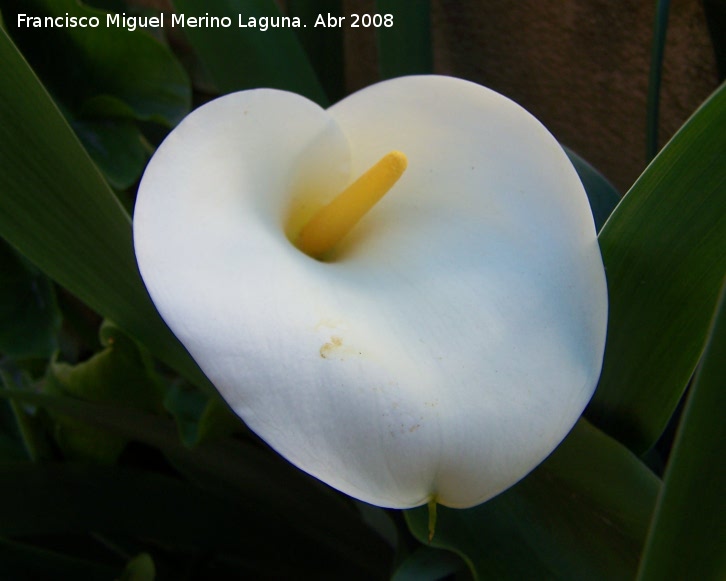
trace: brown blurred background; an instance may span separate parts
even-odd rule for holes
[[[435,72],[464,78],[483,84],[508,96],[536,115],[561,142],[571,147],[598,168],[624,193],[644,169],[646,162],[646,104],[656,0],[431,0]],[[701,0],[673,0],[670,7],[661,93],[660,141],[662,145],[718,85],[715,57]],[[373,32],[360,29],[346,29],[346,82],[348,91],[376,82],[378,75]],[[345,0],[345,12],[374,12],[373,0]]]

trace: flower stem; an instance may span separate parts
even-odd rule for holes
[[[437,505],[436,498],[432,497],[428,503],[428,539],[429,545],[434,537],[437,518]]]

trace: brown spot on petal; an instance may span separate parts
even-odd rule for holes
[[[335,352],[339,350],[343,346],[343,341],[341,337],[337,336],[332,336],[329,342],[327,342],[321,346],[320,351],[320,356],[323,358],[329,358],[335,355]]]

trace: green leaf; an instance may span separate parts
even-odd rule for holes
[[[147,553],[142,553],[131,560],[128,564],[124,572],[119,579],[119,581],[154,581],[156,574],[156,569],[152,557]]]
[[[118,574],[118,569],[105,565],[67,556],[59,553],[4,539],[0,539],[0,558],[4,579],[81,579],[85,581],[107,581],[114,578]]]
[[[104,174],[110,185],[117,189],[125,189],[133,185],[140,178],[146,163],[146,153],[141,132],[135,124],[127,120],[100,120],[78,121],[72,122],[72,126],[96,164]]]
[[[36,28],[18,27],[15,21],[8,21],[9,32],[32,66],[54,95],[77,115],[85,102],[103,96],[112,97],[122,103],[136,119],[151,120],[171,126],[177,124],[189,111],[191,100],[190,84],[187,75],[169,50],[144,30],[138,29],[133,31],[113,25],[107,27],[107,13],[84,5],[75,0],[3,0],[1,4],[8,6],[15,12],[38,16],[98,17],[101,24],[97,27],[50,27]]]
[[[657,0],[655,19],[653,29],[653,38],[651,50],[651,58],[648,91],[646,141],[646,159],[649,163],[658,152],[658,144],[661,76],[663,65],[663,57],[665,49],[666,35],[670,5],[670,0]]]
[[[251,435],[250,431],[241,419],[232,411],[227,403],[217,393],[205,394],[183,382],[176,382],[169,386],[164,402],[164,407],[173,417],[176,423],[180,437],[186,446],[192,447],[202,443],[209,442],[236,434]]]
[[[169,543],[184,548],[212,549],[216,547],[228,549],[236,546],[241,538],[253,536],[241,524],[246,520],[241,506],[230,505],[190,485],[169,477],[116,467],[102,467],[61,464],[38,465],[20,463],[0,466],[0,505],[3,515],[0,532],[4,536],[19,536],[45,534],[82,533],[90,530],[102,533],[123,533]]]
[[[327,98],[300,43],[290,27],[272,27],[262,30],[271,18],[281,18],[281,13],[273,0],[209,0],[203,4],[195,0],[172,0],[179,13],[189,17],[200,17],[206,14],[217,17],[227,17],[231,19],[231,27],[184,27],[184,33],[220,89],[225,93],[257,87],[267,87],[281,89],[301,94],[323,106],[327,104]],[[249,18],[254,18],[259,25],[255,28],[248,26]],[[238,27],[239,17],[247,27]],[[315,22],[301,22],[310,28]]]
[[[588,197],[596,227],[598,231],[600,230],[621,199],[620,194],[610,182],[599,172],[585,160],[573,151],[566,147],[563,147],[571,162],[575,168],[586,192]]]
[[[149,298],[138,273],[133,250],[130,220],[47,93],[5,33],[0,31],[0,133],[0,234],[44,272],[101,314],[111,319],[146,345],[152,353],[179,371],[196,384],[211,389],[207,380],[160,318]]]
[[[49,357],[58,347],[57,334],[60,330],[61,316],[56,302],[55,293],[50,281],[33,266],[20,256],[4,241],[0,240],[0,353],[17,358],[32,357]]]
[[[10,536],[79,534],[90,530],[104,535],[122,535],[143,540],[148,545],[161,545],[180,556],[205,552],[244,560],[245,564],[266,572],[266,578],[346,578],[361,579],[382,578],[386,570],[372,547],[349,547],[371,557],[368,562],[350,560],[332,547],[321,542],[283,513],[270,512],[244,498],[239,502],[228,501],[194,486],[169,477],[116,467],[81,466],[72,464],[46,465],[17,464],[0,466],[0,508],[4,517],[0,523],[0,534]]]
[[[587,412],[590,420],[640,454],[653,445],[669,420],[699,360],[726,266],[726,84],[722,87],[692,116],[635,183],[602,229],[599,239],[608,278],[610,309],[608,335],[602,374],[595,396]]]
[[[97,27],[18,27],[15,20],[10,21],[9,32],[44,84],[62,106],[62,110],[93,159],[113,186],[123,190],[139,180],[147,156],[134,120],[154,121],[169,126],[175,125],[189,110],[191,102],[191,86],[186,74],[169,49],[141,29],[130,30],[107,23],[107,13],[73,0],[22,0],[0,0],[0,5],[8,6],[14,11],[41,17],[48,16],[81,18],[97,17],[101,25]]]
[[[126,0],[84,0],[84,4],[90,7],[109,11],[122,12],[127,8],[126,4]]]
[[[19,449],[16,442],[7,435],[0,433],[0,463],[14,462],[21,461],[26,459],[21,449]]]
[[[62,385],[64,393],[92,402],[115,404],[158,413],[163,410],[164,387],[154,370],[153,363],[147,352],[130,337],[112,323],[104,322],[100,331],[100,340],[104,349],[86,361],[73,366],[63,363],[52,364],[52,372],[57,381]]]
[[[309,24],[307,26],[295,30],[315,72],[331,102],[335,102],[345,97],[345,82],[343,36],[344,27],[315,27]],[[313,3],[308,0],[287,0],[287,14],[292,17],[299,17],[303,23],[314,23],[319,14],[328,15],[338,19],[343,15],[342,4],[341,0],[317,0]]]
[[[720,83],[726,80],[726,4],[721,0],[703,0],[703,4],[705,15],[714,49]]]
[[[433,70],[433,63],[431,33],[430,0],[408,0],[404,2],[396,0],[376,0],[376,12],[384,16],[389,14],[393,16],[392,25],[379,27],[376,29],[379,53],[379,68],[383,79],[415,74],[430,74]]]
[[[10,459],[19,460],[29,459],[36,462],[53,457],[50,440],[47,435],[47,431],[41,420],[23,402],[9,399],[9,410],[13,417],[14,425],[12,431],[6,424],[6,432],[16,436],[22,446],[14,450],[9,448],[10,438],[6,442],[8,449],[2,460]],[[19,369],[6,360],[0,367],[0,389],[23,390],[29,390],[34,388],[33,382],[25,371]],[[23,447],[25,454],[21,452]]]
[[[701,581],[718,581],[726,578],[726,521],[723,508],[723,496],[726,489],[726,471],[723,467],[723,445],[726,440],[726,424],[723,419],[726,408],[726,392],[723,387],[726,376],[726,285],[724,285],[719,306],[712,324],[710,338],[688,399],[666,471],[660,496],[658,501],[638,579],[644,581],[667,579],[697,579]]]
[[[397,568],[390,581],[436,581],[448,578],[466,568],[466,565],[458,555],[449,551],[434,549],[427,546],[421,546],[407,557]]]
[[[541,466],[514,487],[482,505],[464,511],[438,507],[438,518],[431,546],[454,551],[464,559],[477,579],[557,579],[620,580],[633,578],[660,482],[640,461],[622,446],[581,419],[566,440]],[[428,515],[426,506],[405,512],[410,528],[421,542],[426,543],[428,536]]]
[[[27,460],[30,456],[28,449],[23,446],[24,435],[23,430],[24,411],[21,404],[11,400],[0,402],[0,463],[13,462]],[[9,383],[9,374],[7,370],[8,360],[0,361],[0,390],[15,386]]]
[[[233,412],[225,400],[215,392],[210,397],[199,421],[197,436],[197,443],[209,442],[222,437],[229,436],[242,433],[249,434],[250,431],[240,418]]]
[[[199,442],[199,423],[209,402],[209,397],[190,386],[184,384],[174,383],[168,388],[164,403],[164,407],[175,419],[181,440],[188,446],[193,446]]]
[[[106,323],[101,329],[101,341],[104,349],[84,362],[73,366],[63,363],[52,363],[44,388],[45,393],[60,395],[69,395],[88,401],[115,405],[160,413],[163,409],[162,404],[164,388],[154,371],[150,358],[134,341],[112,325]],[[126,438],[89,425],[84,422],[61,414],[56,416],[55,434],[59,445],[68,458],[103,463],[114,463],[127,444]]]
[[[247,517],[229,515],[240,530],[250,531],[255,527],[239,524],[247,522],[255,516],[274,527],[281,518],[286,524],[287,533],[301,534],[354,567],[378,575],[389,567],[391,556],[389,547],[364,524],[348,502],[267,450],[229,438],[190,449],[180,442],[173,422],[165,418],[129,408],[123,409],[61,397],[15,390],[0,390],[0,396],[44,407],[159,449],[193,482],[215,496],[241,505]],[[211,515],[201,528],[214,527]],[[3,476],[0,471],[0,501],[3,495],[2,484]],[[163,519],[163,512],[149,517]],[[86,530],[100,530],[84,523]],[[167,518],[172,528],[180,525]],[[0,536],[3,531],[0,521]]]

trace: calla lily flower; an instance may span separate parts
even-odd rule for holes
[[[350,496],[383,507],[406,508],[434,502],[459,509],[479,504],[511,486],[539,464],[565,437],[592,396],[601,369],[607,322],[606,280],[590,208],[579,178],[559,144],[535,118],[510,100],[482,86],[454,78],[429,76],[396,79],[365,88],[326,110],[296,94],[263,88],[223,96],[195,110],[170,134],[151,159],[139,189],[134,218],[135,247],[141,274],[159,312],[232,408],[268,444],[296,466]],[[365,210],[331,209],[340,197],[369,196]],[[319,246],[308,240],[343,225],[343,235]]]

